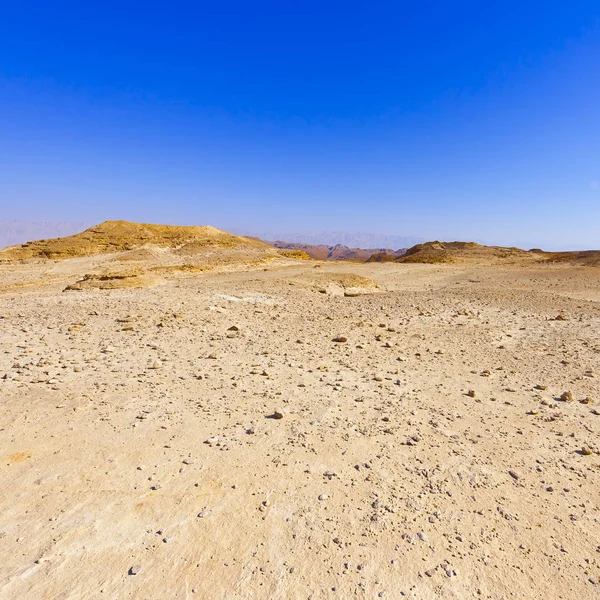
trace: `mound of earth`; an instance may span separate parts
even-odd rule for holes
[[[29,242],[22,245],[10,247],[0,252],[0,258],[11,259],[45,258],[60,259],[90,256],[136,250],[145,246],[174,249],[184,249],[188,254],[211,248],[256,249],[268,250],[268,246],[262,242],[234,235],[210,226],[180,226],[144,224],[122,221],[106,221],[80,233],[67,237]]]
[[[64,291],[81,291],[95,289],[143,288],[159,283],[162,279],[157,273],[142,271],[127,272],[100,274],[87,274],[80,280],[66,287]]]
[[[555,263],[569,263],[575,265],[588,266],[592,266],[596,267],[600,266],[600,251],[596,250],[591,251],[569,252],[541,252],[546,262]],[[529,252],[539,252],[536,250],[532,250]]]
[[[298,259],[301,260],[312,260],[312,258],[306,251],[299,249],[280,249],[279,254],[285,257]]]
[[[562,252],[546,252],[537,248],[527,251],[514,247],[488,246],[482,245],[472,242],[444,242],[434,241],[413,246],[402,256],[396,259],[396,262],[409,263],[464,263],[497,264],[557,263],[567,263],[583,266],[600,266],[600,251]],[[378,255],[371,258],[371,262],[380,262],[388,259]]]
[[[377,252],[372,255],[365,261],[369,263],[378,262],[392,262],[396,261],[399,257],[404,255],[407,251],[403,250],[394,253],[390,253],[386,251],[382,252]]]
[[[471,242],[444,242],[434,241],[415,245],[396,260],[403,263],[431,263],[470,262],[496,262],[500,261],[511,262],[526,260],[535,260],[535,255],[515,247],[486,246]]]

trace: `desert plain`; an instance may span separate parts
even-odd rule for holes
[[[0,261],[0,598],[41,600],[92,599],[426,599],[592,599],[600,595],[600,267],[516,260],[456,260],[445,263],[329,262],[227,238],[224,243],[187,245],[180,239],[166,248],[144,238],[136,244],[41,256],[24,248]]]

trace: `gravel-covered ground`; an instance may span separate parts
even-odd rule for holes
[[[600,270],[594,268],[305,263],[232,272],[180,273],[151,288],[62,291],[77,279],[75,267],[45,271],[44,265],[1,265],[0,277],[0,597],[8,599],[167,598],[238,599],[404,598],[583,599],[600,597]],[[375,280],[378,289],[353,275]]]

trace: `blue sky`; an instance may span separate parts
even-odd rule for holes
[[[226,229],[251,231],[358,231],[562,249],[600,247],[600,11],[598,1],[410,2],[138,2],[9,2],[3,3],[0,19],[0,218],[97,222],[111,218],[183,224],[210,224]]]

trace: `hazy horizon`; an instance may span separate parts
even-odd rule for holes
[[[383,248],[396,250],[435,240],[416,236],[354,231],[324,231],[302,232],[270,231],[270,232],[221,227],[220,228],[238,235],[256,237],[269,242],[281,241],[314,245],[324,245],[331,246],[339,244],[351,247],[370,249]],[[21,244],[31,241],[73,235],[99,223],[95,223],[56,221],[0,220],[0,249],[8,246]],[[513,245],[473,238],[464,239],[449,238],[438,240],[443,242],[460,241],[470,241],[486,245],[501,246],[513,246]],[[555,246],[541,248],[548,251],[589,250],[596,250],[600,248],[584,247]],[[524,249],[540,248],[535,245],[519,245],[514,246]],[[182,225],[214,225],[211,223],[176,223]]]
[[[60,8],[41,2],[6,7],[0,25],[0,54],[5,57],[0,72],[0,218],[7,220],[97,223],[107,219],[184,224],[204,223],[235,232],[311,235],[320,232],[446,240],[468,240],[488,244],[559,250],[600,248],[600,78],[600,5],[587,0],[568,4],[506,2],[497,7],[469,1],[437,4],[307,2],[296,8],[271,2],[233,3],[215,9],[205,4],[176,3],[167,10],[133,2],[116,10],[78,3]]]

